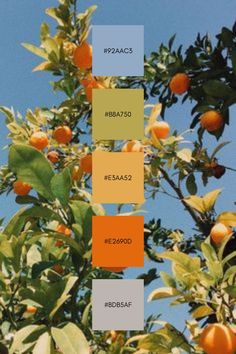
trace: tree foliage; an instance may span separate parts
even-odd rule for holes
[[[20,210],[7,222],[1,221],[0,248],[0,353],[64,354],[106,354],[203,353],[198,341],[202,326],[217,322],[230,326],[235,330],[235,311],[236,297],[235,274],[236,244],[234,232],[236,225],[236,213],[230,210],[217,215],[217,199],[222,191],[216,189],[199,196],[198,188],[201,183],[206,186],[210,178],[220,178],[228,168],[218,162],[217,154],[228,142],[220,142],[212,152],[204,146],[202,126],[198,130],[198,139],[185,148],[186,134],[174,130],[167,139],[159,140],[151,132],[152,124],[164,117],[165,110],[177,103],[179,97],[171,92],[169,85],[171,78],[177,73],[186,73],[190,79],[190,87],[181,100],[193,102],[192,117],[186,128],[192,129],[198,125],[201,114],[211,110],[220,111],[224,119],[223,128],[213,133],[218,140],[223,134],[225,124],[230,124],[229,108],[236,103],[236,29],[222,28],[214,45],[208,35],[202,37],[198,35],[196,41],[183,53],[182,46],[174,50],[174,35],[166,46],[162,44],[157,52],[152,52],[149,58],[145,58],[145,74],[143,78],[119,78],[111,77],[95,78],[105,88],[144,87],[147,101],[150,96],[158,98],[159,104],[145,106],[145,137],[142,142],[145,150],[145,199],[153,198],[162,193],[178,200],[193,221],[193,234],[189,234],[176,223],[176,228],[168,229],[162,226],[161,220],[150,220],[145,226],[145,256],[153,262],[153,268],[137,277],[143,279],[146,287],[160,277],[163,286],[154,290],[149,296],[149,302],[170,297],[172,307],[188,303],[189,317],[186,321],[186,330],[181,332],[155,314],[146,319],[145,330],[141,332],[93,332],[91,328],[91,286],[93,278],[122,279],[123,273],[115,273],[91,266],[91,228],[93,215],[106,215],[103,206],[91,203],[91,175],[81,170],[81,159],[96,149],[119,151],[124,142],[110,141],[90,142],[91,121],[91,106],[82,82],[91,72],[79,69],[73,64],[73,52],[78,45],[87,39],[90,28],[90,20],[96,6],[91,7],[83,13],[77,13],[77,0],[60,0],[57,8],[47,8],[46,13],[56,21],[56,34],[52,35],[48,24],[43,22],[40,32],[40,42],[39,46],[23,43],[24,47],[43,60],[33,71],[51,71],[53,80],[51,84],[54,91],[63,93],[64,100],[58,106],[30,109],[24,115],[6,107],[0,108],[5,117],[10,139],[8,164],[0,168],[0,193],[13,193],[15,180],[21,180],[33,187],[29,195],[17,195],[16,200]],[[231,232],[218,247],[211,241],[210,233],[214,223],[221,223],[231,228]],[[54,138],[54,129],[61,125],[69,126],[74,134],[70,144],[59,144]],[[30,136],[37,131],[45,132],[49,140],[48,148],[41,152],[29,144]],[[164,272],[157,273],[156,263],[171,262],[172,274]],[[53,164],[47,157],[48,151],[56,151],[59,159]],[[127,216],[141,211],[141,206],[130,205]],[[71,230],[71,235],[60,232],[60,224]],[[117,215],[124,214],[123,205],[117,205]]]

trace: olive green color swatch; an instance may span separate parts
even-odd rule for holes
[[[93,89],[93,109],[92,118],[93,128],[92,135],[94,140],[125,140],[136,139],[141,140],[144,136],[144,91],[141,89]]]

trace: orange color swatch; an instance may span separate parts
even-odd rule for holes
[[[144,152],[133,152],[129,153],[119,152],[114,152],[94,151],[92,161],[93,166],[92,185],[92,199],[93,203],[135,203],[139,204],[144,202]]]
[[[93,216],[92,223],[92,263],[94,267],[144,267],[144,216]]]

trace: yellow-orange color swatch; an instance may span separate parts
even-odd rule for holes
[[[92,263],[94,267],[144,267],[144,216],[94,216],[92,222]]]
[[[92,185],[92,203],[135,203],[139,204],[144,202],[144,152],[133,152],[129,153],[119,152],[114,152],[94,151],[92,161],[93,166]]]

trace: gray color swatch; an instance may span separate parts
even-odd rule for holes
[[[93,280],[92,285],[92,330],[144,330],[144,284],[143,280]]]

